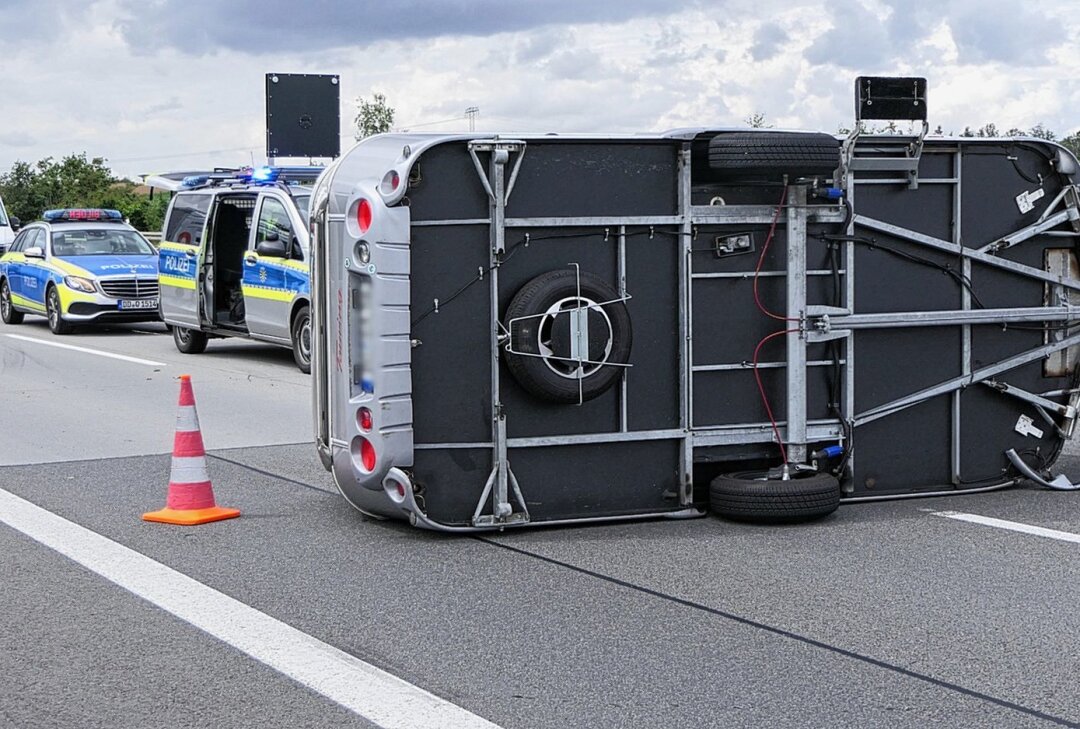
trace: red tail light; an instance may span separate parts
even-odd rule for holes
[[[361,234],[365,234],[370,228],[372,221],[373,213],[371,205],[369,201],[365,199],[360,199],[357,208],[357,221],[359,228]]]
[[[368,433],[373,427],[373,418],[372,413],[367,407],[361,407],[358,411],[357,416],[358,424],[361,430]]]
[[[376,464],[376,452],[374,447],[368,439],[364,438],[361,444],[361,458],[364,469],[369,472],[374,471]]]

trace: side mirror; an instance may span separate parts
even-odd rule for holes
[[[21,226],[21,219],[15,216],[9,216],[9,222],[11,227],[13,231],[17,232]]]
[[[44,253],[43,249],[39,246],[32,246],[23,251],[25,258],[29,258],[44,259]]]
[[[282,258],[286,258],[286,247],[284,243],[275,238],[274,240],[268,239],[259,242],[256,246],[256,253],[260,256]]]

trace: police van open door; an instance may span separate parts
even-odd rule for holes
[[[203,245],[207,217],[212,197],[207,194],[191,194],[174,197],[166,216],[167,223],[160,249],[159,281],[160,289],[160,303],[162,318],[167,322],[189,326],[196,329],[200,327],[199,285],[200,273],[204,256]]]

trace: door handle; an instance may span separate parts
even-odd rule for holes
[[[195,252],[191,250],[185,250],[184,252],[183,250],[183,255],[188,258],[194,258],[195,256]]]
[[[258,259],[256,254],[248,254],[244,256],[244,261],[247,265],[252,266],[256,264]]]

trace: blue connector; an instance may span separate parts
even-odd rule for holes
[[[841,456],[844,451],[843,446],[839,445],[833,445],[814,452],[811,456],[816,459],[833,459]]]

